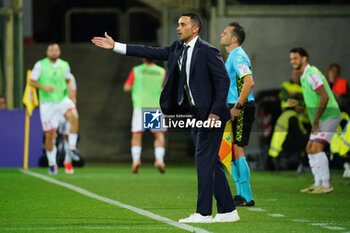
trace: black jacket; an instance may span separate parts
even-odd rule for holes
[[[192,54],[189,85],[195,104],[195,118],[202,120],[206,120],[210,113],[217,114],[224,123],[231,117],[227,103],[227,97],[230,84],[230,80],[223,61],[222,57],[217,49],[198,37]],[[177,94],[179,74],[178,64],[177,62],[181,54],[183,46],[183,42],[179,41],[175,41],[170,47],[164,47],[158,48],[139,45],[127,45],[126,55],[162,60],[168,60],[166,78],[160,100],[160,105],[163,113],[168,115],[173,114],[182,113],[180,108],[177,103]]]

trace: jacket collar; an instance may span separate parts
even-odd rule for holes
[[[198,35],[190,41],[187,45],[187,46],[194,47],[195,46],[197,41],[199,37]]]
[[[191,75],[193,72],[193,71],[195,64],[197,56],[197,53],[200,47],[201,41],[200,37],[198,36],[193,40],[196,40],[195,43],[192,54],[190,69],[190,78],[191,80]]]

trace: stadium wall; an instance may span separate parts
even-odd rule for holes
[[[212,28],[211,35],[218,35],[211,41],[213,45],[220,49],[224,57],[228,54],[220,44],[220,39],[219,35],[230,22],[238,22],[245,28],[246,34],[246,39],[242,46],[245,50],[250,58],[252,63],[254,80],[255,80],[254,93],[255,97],[261,91],[272,90],[280,87],[283,82],[291,79],[291,67],[289,61],[289,52],[291,48],[302,46],[308,51],[310,64],[315,65],[324,73],[327,65],[332,62],[339,63],[342,69],[342,77],[350,81],[350,68],[348,65],[350,61],[350,32],[349,28],[350,22],[350,13],[345,13],[338,7],[338,11],[332,12],[328,11],[322,12],[312,8],[307,8],[301,12],[303,6],[293,7],[287,6],[283,7],[273,6],[235,6],[235,10],[226,9],[231,16],[217,17]],[[255,121],[249,143],[247,149],[248,153],[259,154],[259,140],[262,135],[262,130],[258,128],[257,121]],[[282,11],[281,9],[287,10],[287,12]],[[321,7],[323,9],[327,7]]]
[[[225,52],[219,43],[221,33],[228,23],[235,21],[239,22],[246,28],[247,38],[243,45],[252,61],[255,81],[255,95],[260,91],[279,87],[283,81],[290,79],[289,50],[294,46],[304,46],[310,54],[310,63],[324,71],[326,65],[331,62],[337,62],[342,66],[343,72],[342,77],[350,80],[350,69],[347,65],[349,61],[350,53],[349,31],[350,17],[346,15],[318,15],[314,13],[310,16],[306,13],[293,15],[279,13],[273,10],[276,7],[269,7],[269,14],[239,14],[229,11],[229,16],[217,17],[213,20],[206,19],[206,24],[202,38],[208,39],[208,29],[210,28],[210,36],[212,44],[221,50],[225,57]],[[80,115],[80,129],[81,139],[79,147],[83,156],[89,160],[130,160],[130,123],[132,111],[130,94],[122,91],[123,84],[130,70],[133,66],[141,63],[140,59],[129,57],[118,56],[113,53],[96,48],[88,43],[62,44],[62,58],[69,61],[73,72],[77,78],[78,86],[78,108]],[[31,69],[36,61],[45,56],[46,44],[39,44],[35,45],[24,45],[24,69]],[[170,24],[167,28],[169,43],[176,39],[176,24],[179,12],[170,12],[168,16]],[[261,134],[255,125],[247,150],[257,154],[259,150],[259,138]],[[153,159],[153,135],[147,134],[144,140],[143,158]],[[178,153],[169,159],[179,160],[188,157],[188,153]],[[255,9],[252,5],[249,10]],[[209,27],[211,22],[216,23]],[[184,144],[184,141],[178,143]]]
[[[246,33],[246,40],[243,46],[251,60],[253,68],[254,76],[256,82],[254,88],[256,92],[263,90],[274,88],[279,88],[281,83],[290,79],[291,67],[289,63],[289,52],[291,48],[302,46],[308,51],[310,64],[315,65],[324,73],[327,65],[332,62],[338,62],[342,68],[342,77],[350,81],[350,68],[348,65],[350,61],[350,32],[349,28],[350,22],[350,14],[348,17],[324,16],[300,16],[296,17],[275,15],[275,16],[258,17],[252,16],[221,17],[216,19],[216,28],[218,36],[229,23],[234,21],[238,22],[245,27]],[[220,48],[219,38],[215,45]]]

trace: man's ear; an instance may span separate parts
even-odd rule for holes
[[[305,55],[303,58],[302,56],[302,61],[303,63],[307,63],[307,57]]]
[[[237,37],[233,36],[231,40],[232,43],[236,43],[237,41]]]
[[[194,25],[193,28],[193,34],[197,33],[199,30],[199,26],[198,25]]]

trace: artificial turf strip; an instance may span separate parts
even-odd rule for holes
[[[89,198],[75,192],[22,173],[17,169],[0,169],[0,232],[185,232],[185,231],[118,207]],[[266,211],[252,211],[245,207],[239,207],[238,210],[241,220],[235,223],[193,224],[195,226],[213,232],[345,232],[350,231],[350,191],[349,180],[341,179],[341,171],[332,171],[332,183],[335,190],[332,194],[318,195],[300,193],[298,189],[306,187],[313,182],[311,174],[298,174],[291,172],[274,173],[252,171],[251,176],[253,194],[256,204],[255,208],[260,208]],[[65,175],[63,169],[59,169],[59,174],[53,178],[69,183],[105,197],[146,210],[159,215],[175,220],[186,217],[195,211],[196,199],[196,176],[195,169],[191,167],[168,167],[166,174],[162,175],[155,169],[151,167],[141,167],[139,175],[131,174],[129,165],[116,167],[88,167],[81,169],[75,169],[75,175]],[[47,169],[30,169],[32,171],[47,175]],[[267,214],[280,214],[286,217],[272,217]],[[331,230],[324,227],[335,227],[342,230]],[[234,187],[232,178],[228,177],[231,187]],[[214,202],[214,214],[216,214]]]
[[[0,223],[0,232],[86,232],[126,232],[145,232],[145,230],[151,232],[159,232],[159,229],[165,228],[170,232],[178,232],[176,229],[167,225],[126,210],[84,196],[80,194],[59,186],[38,179],[24,174],[19,174],[17,170],[9,170],[5,171],[1,170],[1,187],[0,198],[1,202]],[[54,228],[49,231],[48,228]],[[107,228],[102,230],[98,228]]]

